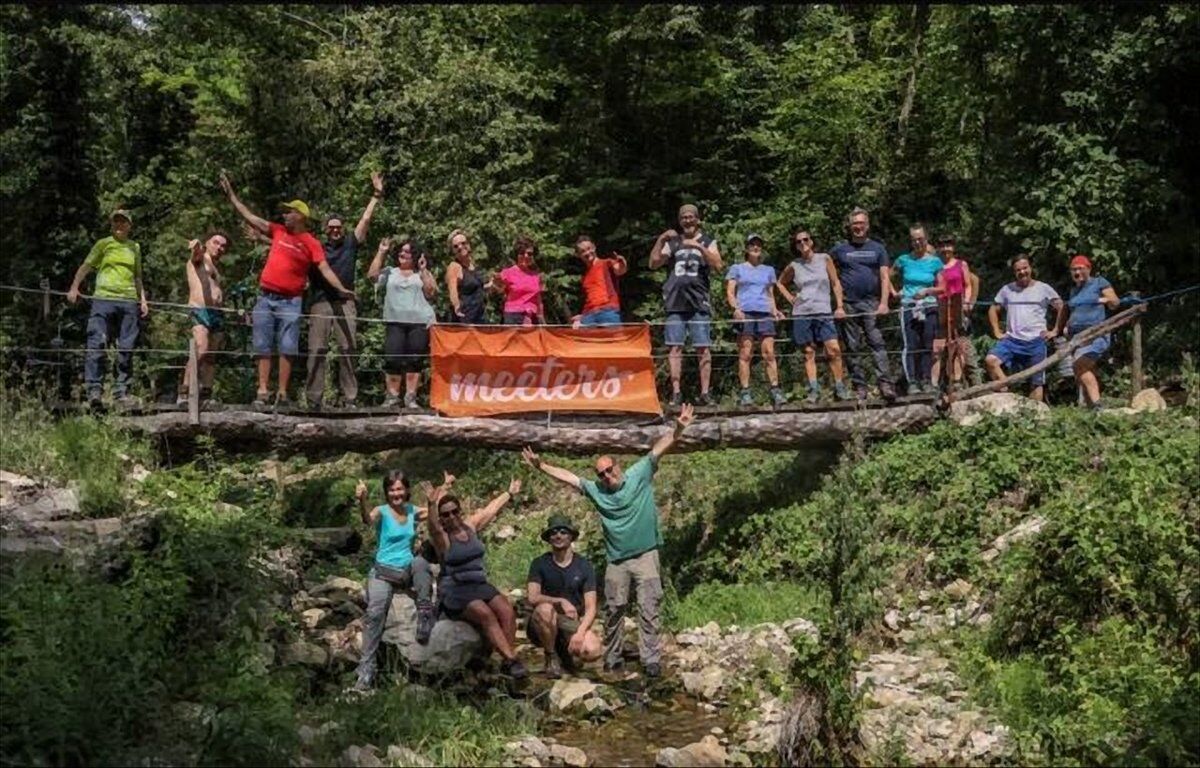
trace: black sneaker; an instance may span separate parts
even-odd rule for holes
[[[307,403],[308,410],[315,412],[319,412],[323,410],[323,404],[320,399],[316,399]]]
[[[657,678],[661,677],[662,673],[661,665],[658,663],[650,663],[645,665],[644,666],[644,674],[649,678]]]
[[[614,663],[610,663],[606,661],[603,666],[603,670],[608,673],[619,673],[624,672],[625,668],[624,660]]]
[[[342,408],[346,410],[358,410],[358,405],[356,400],[345,400],[342,405]]]
[[[563,672],[563,667],[557,655],[552,655],[546,660],[543,672],[543,676],[549,679],[561,679]]]
[[[854,389],[856,399],[860,401],[865,401],[868,397],[868,391],[866,385],[856,385]]]
[[[895,388],[891,383],[886,382],[879,383],[880,394],[885,401],[890,403],[895,401],[897,396]]]
[[[524,680],[528,675],[528,671],[522,662],[518,659],[505,660],[501,665],[501,673],[515,680]]]
[[[103,409],[103,402],[101,394],[97,393],[88,394],[87,405],[92,411],[98,411]]]
[[[715,404],[713,399],[710,393],[706,392],[700,394],[695,404],[702,406],[711,406]]]
[[[429,641],[434,626],[436,622],[436,616],[433,604],[426,601],[420,601],[417,606],[417,622],[415,634],[415,638],[418,643],[425,646]]]
[[[289,408],[293,405],[291,401],[285,394],[281,393],[276,396],[274,404],[275,408]]]

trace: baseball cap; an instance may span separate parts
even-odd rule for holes
[[[752,233],[746,236],[745,244],[748,245],[757,240],[761,246],[765,242],[764,238],[760,235],[756,233]]]
[[[110,216],[110,220],[119,217],[126,219],[131,225],[133,223],[131,215],[129,211],[125,209],[118,209],[114,210]]]
[[[1072,268],[1079,266],[1090,268],[1093,266],[1090,260],[1085,254],[1076,254],[1071,260],[1069,266]]]
[[[310,210],[307,204],[299,199],[296,199],[289,202],[282,204],[282,208],[295,210],[306,218],[311,218]]]

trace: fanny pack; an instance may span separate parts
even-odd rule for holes
[[[459,572],[451,572],[450,575],[453,581],[460,584],[472,584],[487,583],[487,577],[486,572],[482,570],[470,570]]]
[[[411,569],[408,565],[402,568],[397,568],[377,562],[374,565],[375,577],[397,586],[406,587],[411,584]]]

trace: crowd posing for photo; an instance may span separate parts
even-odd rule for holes
[[[1065,303],[1054,288],[1035,279],[1032,258],[1020,253],[1009,261],[1014,280],[1001,287],[988,307],[988,325],[997,342],[981,365],[971,340],[971,311],[981,300],[980,281],[950,233],[931,238],[922,224],[910,228],[910,249],[893,259],[884,244],[870,237],[870,214],[857,206],[845,218],[847,238],[822,250],[810,229],[796,228],[788,237],[789,261],[779,273],[763,260],[767,239],[754,232],[744,238],[742,259],[728,266],[716,239],[704,231],[698,208],[688,203],[678,209],[677,226],[658,234],[648,254],[648,267],[668,270],[662,289],[662,326],[668,361],[671,407],[683,403],[683,355],[689,344],[698,358],[698,405],[712,405],[713,275],[722,275],[737,342],[738,405],[754,405],[750,382],[756,345],[768,381],[771,406],[788,402],[780,378],[776,341],[780,322],[790,325],[790,339],[801,352],[809,404],[822,399],[817,353],[824,357],[835,400],[866,400],[870,375],[885,401],[897,398],[897,383],[880,324],[883,316],[897,315],[902,339],[899,380],[909,395],[951,391],[982,370],[997,381],[1044,360],[1051,340],[1077,334],[1104,321],[1120,301],[1108,280],[1092,274],[1092,262],[1082,253],[1070,258],[1071,287]],[[293,364],[299,358],[303,318],[307,318],[305,404],[314,410],[325,407],[330,346],[337,344],[337,389],[341,407],[358,405],[358,254],[385,193],[382,175],[374,173],[370,199],[352,230],[340,215],[325,216],[323,241],[311,233],[312,211],[302,199],[283,204],[280,223],[266,220],[247,208],[224,173],[218,182],[251,237],[269,245],[250,319],[257,372],[255,406],[287,405]],[[547,324],[538,243],[523,235],[513,243],[510,265],[486,275],[474,260],[471,236],[457,228],[445,240],[450,259],[440,282],[431,270],[432,257],[418,239],[381,238],[366,275],[383,296],[385,407],[416,408],[430,349],[430,329],[435,323],[486,324],[489,296],[502,297],[502,324],[527,327]],[[141,321],[150,310],[130,211],[116,210],[110,218],[112,235],[97,242],[77,271],[66,297],[77,303],[84,278],[96,272],[87,327],[86,394],[93,407],[101,404],[109,339],[118,349],[113,393],[119,404],[131,403],[132,361]],[[224,344],[226,321],[220,264],[231,243],[223,231],[189,242],[184,267],[196,355],[182,377],[178,401],[187,402],[189,380],[199,381],[199,398],[211,401],[216,355]],[[630,267],[621,254],[600,257],[594,237],[580,234],[573,247],[582,267],[582,307],[569,321],[576,329],[622,324],[619,279]],[[1097,365],[1111,343],[1107,335],[1073,351],[1073,369],[1085,404],[1101,407]],[[1030,378],[1030,396],[1043,398],[1044,372]],[[438,311],[443,286],[448,305]],[[278,360],[274,389],[270,373]]]

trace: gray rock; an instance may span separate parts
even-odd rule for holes
[[[1137,393],[1132,399],[1130,407],[1133,411],[1138,413],[1147,412],[1154,412],[1166,410],[1168,406],[1165,400],[1156,388],[1146,388]]]
[[[409,768],[429,768],[435,765],[429,758],[409,748],[399,745],[390,745],[386,752],[386,763],[391,766]]]
[[[686,672],[681,675],[682,682],[686,691],[694,696],[711,701],[718,698],[721,694],[726,684],[727,673],[722,667],[715,665],[708,665],[698,672]]]
[[[1049,417],[1050,409],[1046,404],[1012,393],[994,393],[967,400],[951,403],[949,416],[952,421],[962,426],[972,426],[978,423],[987,415],[1027,418],[1041,420]]]
[[[364,582],[339,576],[332,576],[322,583],[308,590],[309,597],[326,599],[335,604],[347,601],[361,605],[365,604],[364,587]]]
[[[382,768],[384,764],[378,756],[378,747],[368,744],[366,745],[350,745],[340,755],[340,765],[350,768]]]
[[[574,768],[586,768],[589,764],[589,759],[582,749],[555,743],[549,747],[550,758],[551,762]]]
[[[599,687],[597,684],[578,678],[558,679],[552,686],[549,693],[549,704],[552,712],[566,712],[576,705],[593,696]]]
[[[302,640],[298,640],[280,647],[280,661],[284,664],[295,664],[313,667],[325,667],[329,660],[329,655],[326,649],[320,645]]]
[[[414,600],[406,594],[395,594],[393,599],[381,641],[397,648],[409,665],[418,671],[428,673],[447,673],[461,670],[471,658],[484,653],[485,646],[477,630],[467,622],[442,619],[435,624],[428,645],[419,645],[415,639],[416,620]]]
[[[885,614],[883,619],[884,623],[891,631],[896,632],[900,631],[900,625],[901,615],[899,611],[893,608],[888,610]]]
[[[330,528],[308,528],[296,530],[296,535],[303,544],[316,554],[326,557],[332,557],[336,555],[348,555],[358,552],[362,545],[362,537],[355,529],[348,527],[332,527]]]
[[[704,768],[722,766],[726,764],[727,752],[715,737],[708,734],[699,741],[678,749],[668,747],[659,751],[656,756],[655,765],[664,768]]]
[[[973,588],[971,584],[960,578],[959,577],[942,589],[945,594],[953,600],[962,600],[972,592]]]
[[[540,764],[548,763],[550,759],[550,747],[541,739],[532,735],[527,735],[518,740],[506,743],[505,749],[508,753],[518,759],[529,758]]]

